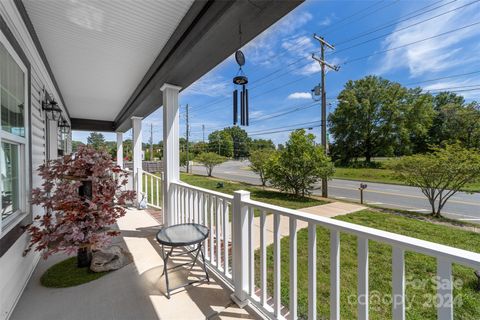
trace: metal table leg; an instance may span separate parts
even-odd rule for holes
[[[165,275],[166,287],[166,295],[169,300],[170,298],[170,292],[179,288],[187,286],[205,280],[208,282],[210,282],[209,276],[206,267],[206,263],[203,251],[203,247],[202,243],[199,243],[196,249],[191,250],[179,254],[173,255],[173,251],[174,247],[172,246],[169,251],[165,253],[164,245],[162,245],[162,257],[164,264],[163,270],[162,272],[162,276]],[[178,286],[174,288],[170,289],[168,275],[168,271],[191,263],[185,263],[169,268],[167,266],[169,258],[173,256],[180,256],[195,252],[195,257],[191,266],[188,272],[191,272],[196,263],[198,259],[199,254],[201,254],[203,262],[203,269],[205,273],[206,278],[193,281],[190,281],[184,284]]]

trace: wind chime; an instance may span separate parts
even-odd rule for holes
[[[238,120],[238,101],[240,98],[240,126],[249,126],[249,117],[248,94],[248,89],[245,87],[248,83],[248,79],[245,75],[242,68],[245,63],[245,57],[242,51],[238,50],[235,54],[235,58],[238,65],[239,65],[239,69],[236,76],[232,79],[235,86],[235,90],[233,92],[233,124],[237,126]],[[241,29],[240,31],[240,43],[241,41]],[[240,95],[239,92],[240,87],[241,88]]]

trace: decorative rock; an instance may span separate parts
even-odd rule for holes
[[[111,247],[99,250],[93,252],[92,261],[90,267],[91,271],[96,272],[102,272],[120,269],[121,268],[129,263],[128,253],[124,251],[124,249],[119,246],[111,246]]]

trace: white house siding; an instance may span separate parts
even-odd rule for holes
[[[1,0],[0,5],[0,13],[25,54],[31,65],[31,111],[30,115],[31,125],[31,147],[32,167],[30,168],[32,176],[32,187],[34,188],[41,185],[41,180],[36,171],[39,165],[45,162],[46,156],[46,137],[45,116],[40,105],[43,87],[59,101],[59,95],[56,91],[54,85],[29,33],[13,0]],[[32,272],[38,261],[39,257],[38,253],[30,253],[23,257],[23,253],[28,243],[28,236],[24,233],[8,250],[0,259],[0,320],[8,319]],[[39,207],[33,207],[33,215],[42,213]],[[71,145],[71,136],[68,143],[67,152]],[[66,112],[62,113],[66,117]]]

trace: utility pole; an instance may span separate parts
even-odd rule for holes
[[[205,143],[205,126],[206,125],[202,124],[202,142]]]
[[[150,138],[150,161],[153,161],[153,125],[151,122]]]
[[[326,42],[324,38],[314,34],[314,39],[320,42],[321,50],[321,54],[320,58],[316,57],[315,54],[312,54],[312,58],[320,63],[321,69],[321,85],[320,83],[321,95],[321,141],[325,154],[327,154],[327,130],[326,123],[327,113],[325,81],[326,71],[326,67],[332,70],[337,71],[339,70],[339,67],[328,63],[325,60],[325,46],[334,51],[334,46]],[[328,184],[327,179],[322,179],[322,197],[328,198]],[[318,86],[312,90],[312,96],[318,94]]]
[[[190,135],[189,128],[189,106],[187,103],[186,108],[186,172],[189,173],[189,133]]]

